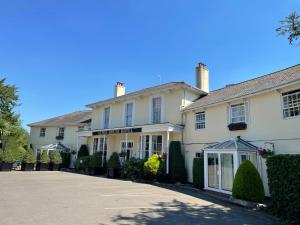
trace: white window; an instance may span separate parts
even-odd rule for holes
[[[59,138],[60,137],[64,137],[64,134],[65,128],[61,127],[60,129],[59,127],[58,133]]]
[[[100,137],[100,144],[99,142],[100,147],[99,145],[99,150],[103,155],[103,152],[106,157],[107,153],[107,139],[102,137],[101,139]]]
[[[93,145],[93,153],[97,152],[98,150],[98,140],[99,142],[98,138],[94,138]]]
[[[140,157],[144,159],[144,158],[148,158],[149,157],[150,143],[150,135],[143,135],[145,136],[141,136],[141,155]]]
[[[105,129],[109,128],[110,116],[110,107],[106,107],[104,110],[104,129]]]
[[[46,133],[46,128],[40,128],[40,137],[45,137]]]
[[[152,138],[152,154],[156,154],[160,155],[162,151],[162,136],[158,135],[153,135]]]
[[[283,106],[283,114],[284,118],[290,118],[300,116],[300,90],[282,94]]]
[[[127,103],[125,107],[125,126],[128,127],[133,125],[133,103]]]
[[[157,97],[152,99],[152,122],[153,124],[157,124],[161,123],[161,107],[162,101],[161,97]]]
[[[205,127],[205,112],[199,112],[195,114],[196,126],[195,124],[196,129],[204,129]]]
[[[242,104],[234,105],[231,106],[231,120],[230,118],[231,123],[237,123],[246,122],[246,114],[245,105],[243,102]]]
[[[127,143],[127,147],[126,145],[126,141],[121,141],[121,152],[126,154],[124,156],[127,160],[130,159],[134,145],[133,141],[129,141],[128,139]]]

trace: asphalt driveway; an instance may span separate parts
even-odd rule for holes
[[[235,225],[267,225],[280,224],[278,221],[262,213],[251,211],[238,207],[215,201],[215,200],[204,198],[198,198],[182,193],[146,184],[140,184],[127,181],[116,180],[59,172],[5,172],[0,174],[0,225],[90,225],[113,224],[184,224]]]

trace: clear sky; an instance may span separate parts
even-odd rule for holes
[[[300,11],[300,0],[287,1],[275,0],[264,1],[260,0],[245,1],[237,0],[204,1],[196,0],[50,0],[0,0],[0,78],[6,77],[8,83],[16,85],[19,89],[20,100],[22,104],[17,110],[21,115],[24,126],[29,123],[85,108],[86,104],[113,96],[113,86],[118,81],[124,82],[128,92],[159,84],[158,74],[162,76],[162,82],[183,81],[194,84],[194,68],[199,61],[204,62],[210,70],[210,89],[217,89],[229,83],[235,83],[300,63],[300,47],[290,46],[286,38],[277,36],[274,30],[278,27],[279,21],[293,11]]]

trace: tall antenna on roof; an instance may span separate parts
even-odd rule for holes
[[[159,84],[163,83],[162,82],[162,80],[161,75],[157,75],[158,81],[159,79]]]

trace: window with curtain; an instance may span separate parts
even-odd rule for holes
[[[241,104],[235,105],[231,105],[231,114],[230,112],[231,118],[230,117],[231,123],[237,123],[246,122],[246,111],[245,104],[243,103]]]

